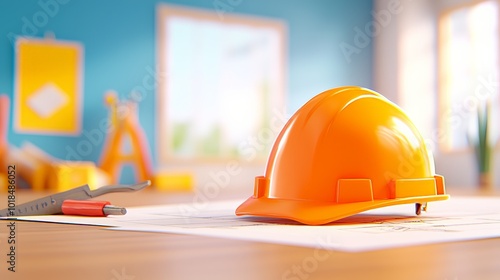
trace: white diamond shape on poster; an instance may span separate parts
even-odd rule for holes
[[[34,92],[29,98],[27,102],[29,107],[37,114],[42,118],[46,118],[51,116],[68,103],[68,98],[66,94],[58,87],[54,84],[49,82]]]

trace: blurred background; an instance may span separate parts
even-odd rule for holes
[[[328,89],[346,85],[356,85],[373,89],[405,109],[422,133],[434,155],[437,173],[445,176],[448,187],[474,188],[480,184],[491,186],[500,185],[500,176],[494,176],[500,165],[497,145],[499,122],[499,21],[500,1],[430,0],[341,0],[335,1],[265,0],[106,0],[5,0],[0,2],[0,94],[4,95],[0,115],[0,152],[6,164],[17,163],[25,172],[25,185],[36,184],[41,188],[79,170],[83,180],[131,182],[151,176],[166,188],[206,188],[214,183],[219,187],[253,188],[253,177],[264,174],[267,156],[275,138],[288,118],[310,98]],[[61,175],[55,179],[44,179],[41,170],[48,164]],[[86,162],[77,167],[68,161]]]

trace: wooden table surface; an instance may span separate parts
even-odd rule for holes
[[[355,253],[328,251],[318,248],[306,248],[246,241],[186,235],[121,231],[113,231],[94,226],[70,225],[16,221],[16,237],[17,245],[15,273],[7,271],[7,221],[0,221],[0,279],[104,279],[108,280],[171,279],[288,279],[293,280],[316,279],[429,279],[452,280],[475,279],[500,279],[500,238],[419,246]],[[144,191],[136,194],[109,194],[102,198],[111,200],[114,204],[129,206],[193,201],[193,194],[175,194]],[[18,204],[45,194],[18,191]],[[247,195],[233,194],[221,194],[220,199],[237,197],[243,199]],[[0,206],[4,206],[7,194],[0,194]]]

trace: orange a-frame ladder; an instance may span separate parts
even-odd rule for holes
[[[135,170],[137,180],[140,181],[150,180],[152,175],[152,167],[147,140],[138,119],[137,112],[137,105],[132,101],[127,101],[123,102],[119,101],[114,92],[106,93],[106,102],[111,111],[111,127],[102,152],[100,164],[100,168],[108,173],[111,177],[114,183],[118,183],[121,169],[125,163],[132,164]],[[130,140],[131,151],[127,153],[122,153],[121,148],[127,136]]]

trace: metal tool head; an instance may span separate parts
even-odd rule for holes
[[[84,185],[73,189],[48,196],[26,203],[18,205],[12,208],[7,208],[0,210],[0,217],[20,216],[57,214],[62,213],[61,207],[63,202],[68,199],[79,200],[85,200],[109,193],[118,192],[125,192],[138,191],[148,186],[152,183],[148,180],[134,185],[114,185],[104,186],[91,191],[89,185]]]

